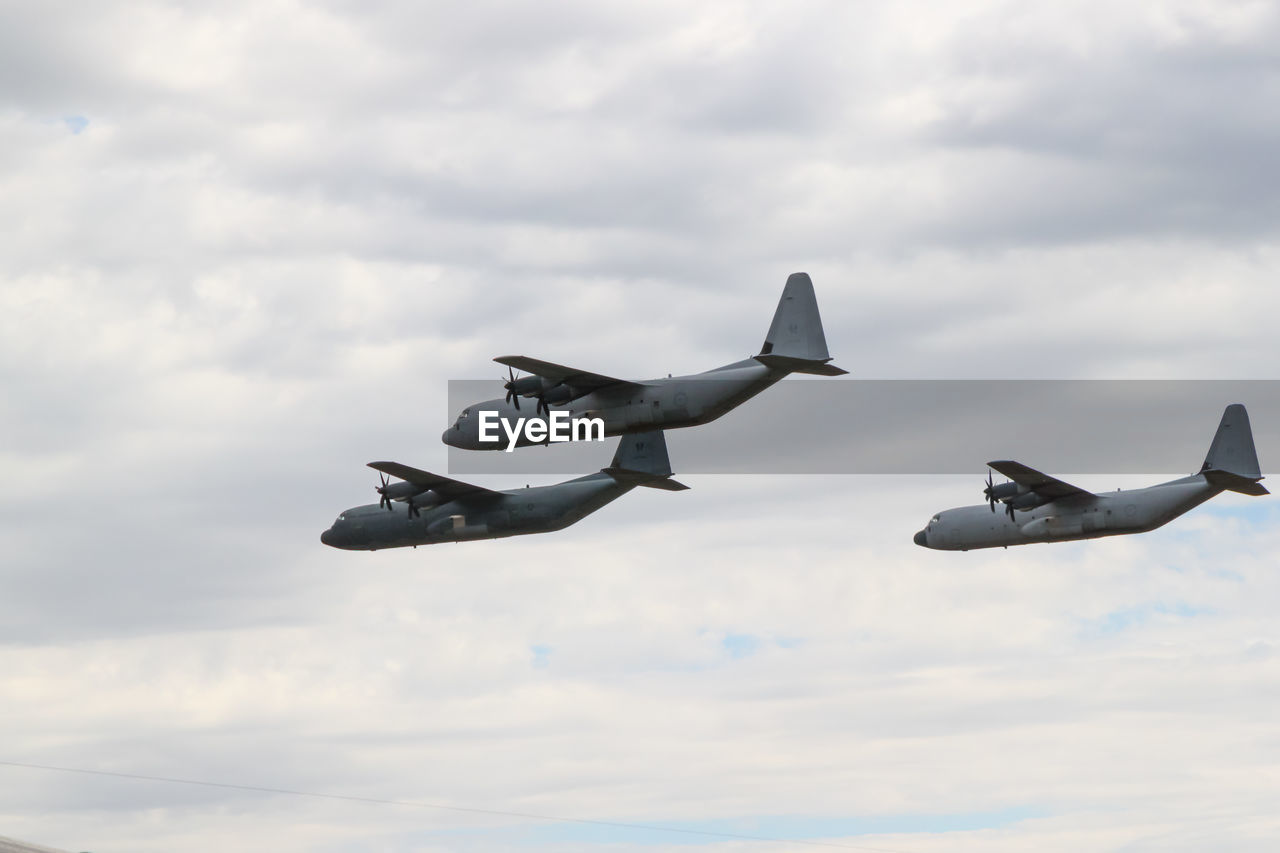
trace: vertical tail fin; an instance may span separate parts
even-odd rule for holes
[[[822,375],[841,375],[848,372],[828,363],[831,361],[811,279],[807,273],[799,272],[789,276],[760,353],[756,358],[768,366],[793,372],[812,373]]]
[[[685,485],[671,479],[672,473],[664,435],[662,430],[648,432],[624,434],[621,438],[610,467],[601,470],[622,484],[645,486],[673,491],[688,489]]]
[[[1226,489],[1253,495],[1261,495],[1270,493],[1257,482],[1262,478],[1247,412],[1244,405],[1236,403],[1226,407],[1201,470],[1209,482]]]

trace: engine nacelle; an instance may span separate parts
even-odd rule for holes
[[[569,386],[562,383],[553,386],[546,391],[541,395],[542,399],[549,405],[557,405],[566,403],[581,396]]]
[[[539,394],[544,388],[544,380],[540,377],[531,375],[508,382],[505,387],[508,391],[518,395],[527,397]]]
[[[990,487],[987,493],[990,497],[998,501],[1003,501],[1016,496],[1020,493],[1021,487],[1016,483],[1012,482],[1008,482]]]
[[[441,496],[432,490],[426,489],[406,498],[405,502],[410,505],[413,509],[422,510],[434,508],[442,502]]]
[[[379,490],[379,493],[385,495],[386,499],[393,501],[403,501],[427,491],[422,487],[409,482],[392,483]]]
[[[1010,499],[1006,502],[1015,510],[1029,510],[1049,502],[1051,498],[1046,498],[1034,492],[1026,492]]]

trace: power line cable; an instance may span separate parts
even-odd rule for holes
[[[0,760],[0,766],[77,774],[140,781],[166,783],[371,804],[430,809],[495,816],[513,817],[543,821],[682,834],[716,838],[865,851],[873,853],[910,853],[906,851],[822,841],[792,839],[665,826],[547,815],[512,811],[328,793],[262,786],[69,767],[4,760]]]

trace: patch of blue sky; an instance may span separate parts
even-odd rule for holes
[[[1096,619],[1082,620],[1082,633],[1093,635],[1111,636],[1146,624],[1156,617],[1171,616],[1181,619],[1189,619],[1212,613],[1211,608],[1199,607],[1182,602],[1167,604],[1160,602],[1154,602],[1109,612]]]
[[[797,648],[805,642],[803,638],[791,636],[764,636],[747,633],[735,633],[731,632],[723,635],[720,641],[721,648],[727,654],[730,659],[737,660],[749,657],[770,646],[787,650]]]
[[[1169,563],[1163,567],[1179,574],[1197,573],[1221,580],[1225,580],[1237,583],[1244,582],[1244,576],[1238,572],[1230,569],[1209,565],[1204,560],[1205,564],[1199,564]]]
[[[540,644],[535,644],[530,646],[530,651],[532,655],[532,666],[539,668],[546,668],[549,664],[550,657],[553,650],[551,646]]]
[[[1245,583],[1245,576],[1239,572],[1229,568],[1215,567],[1204,567],[1205,574],[1216,579],[1229,581],[1235,583]]]
[[[1280,524],[1280,503],[1264,497],[1244,504],[1226,505],[1205,504],[1192,512],[1199,520],[1199,524],[1179,524],[1178,519],[1157,533],[1167,542],[1187,547],[1199,556],[1197,566],[1229,563],[1221,552],[1224,546],[1223,537],[1243,548],[1249,548],[1248,539],[1259,535]],[[1211,574],[1227,577],[1234,574],[1228,571],[1211,571]],[[1185,567],[1169,566],[1183,572]],[[1213,528],[1206,531],[1205,523]]]
[[[748,634],[728,634],[721,640],[721,645],[731,658],[736,659],[745,658],[755,653],[760,648],[760,641],[758,637]]]
[[[89,120],[85,117],[81,115],[65,116],[63,122],[73,135],[77,135],[83,132],[89,125]]]
[[[559,823],[523,828],[519,834],[519,842],[532,846],[543,845],[627,843],[661,845],[705,843],[722,843],[732,837],[768,840],[793,841],[824,839],[846,839],[862,836],[932,834],[998,829],[1027,820],[1047,816],[1043,810],[1026,806],[1019,806],[994,811],[951,814],[914,814],[871,816],[824,816],[768,815],[693,821],[621,821],[617,823]]]
[[[1266,496],[1254,498],[1245,503],[1218,504],[1208,503],[1196,509],[1198,514],[1211,516],[1217,518],[1246,521],[1254,525],[1280,522],[1280,505]]]
[[[690,657],[649,661],[636,669],[652,672],[683,673],[695,673],[711,671],[751,657],[760,652],[772,648],[790,650],[800,647],[807,641],[803,637],[761,635],[745,633],[725,633],[717,629],[703,628],[696,631],[700,641],[711,645],[700,647],[704,651],[715,652],[711,654],[697,653]]]

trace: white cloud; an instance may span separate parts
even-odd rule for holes
[[[1188,2],[1169,4],[791,4],[483,4],[462,9],[428,4],[49,4],[0,12],[0,351],[2,618],[0,689],[13,761],[612,821],[724,828],[714,820],[798,818],[833,821],[896,816],[915,832],[872,828],[845,841],[890,849],[1264,849],[1275,834],[1276,585],[1267,555],[1279,544],[1269,504],[1227,498],[1147,537],[966,555],[924,552],[909,539],[931,511],[978,497],[976,479],[699,477],[688,494],[634,494],[560,535],[362,555],[323,550],[317,534],[341,508],[373,497],[368,458],[442,468],[446,380],[498,375],[490,357],[516,351],[625,376],[707,368],[753,352],[787,272],[813,273],[835,361],[863,377],[1271,378],[1276,352],[1274,148],[1273,8]],[[598,839],[525,820],[0,767],[7,833],[73,850],[596,849]],[[646,845],[621,828],[607,831],[620,848]]]

